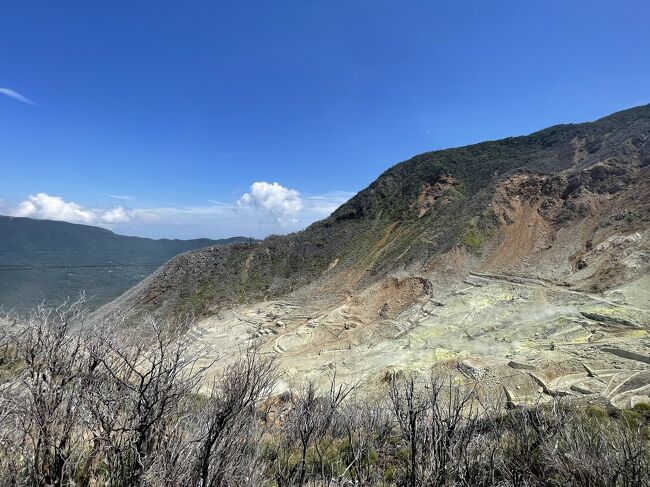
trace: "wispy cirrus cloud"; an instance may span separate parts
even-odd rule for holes
[[[0,93],[17,100],[22,102],[33,106],[37,106],[36,103],[31,100],[23,95],[11,89],[7,88],[0,87]]]
[[[103,193],[103,195],[114,199],[127,201],[131,201],[136,199],[136,197],[131,195],[110,194],[104,193]]]

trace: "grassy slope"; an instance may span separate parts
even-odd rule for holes
[[[423,264],[459,244],[477,250],[496,223],[489,206],[497,182],[517,171],[523,170],[547,173],[557,173],[572,167],[576,170],[611,157],[625,161],[632,158],[650,159],[650,104],[618,113],[591,123],[554,126],[529,135],[422,154],[390,168],[368,187],[339,208],[329,217],[313,224],[304,231],[284,236],[274,236],[253,245],[239,244],[223,248],[196,251],[179,256],[117,301],[116,306],[154,309],[173,314],[183,310],[204,313],[224,304],[253,301],[285,294],[319,278],[334,260],[339,259],[334,272],[355,270],[359,286],[402,266]],[[439,201],[420,219],[417,206],[418,196],[424,187],[438,182],[442,175],[452,176],[457,182],[446,204]],[[574,142],[583,139],[586,157],[576,167]]]

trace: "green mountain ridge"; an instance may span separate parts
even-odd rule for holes
[[[475,256],[480,254],[503,226],[502,217],[493,204],[500,185],[519,174],[527,174],[527,185],[541,185],[535,191],[547,199],[548,224],[559,230],[583,218],[587,203],[582,197],[587,191],[602,199],[619,193],[641,175],[645,176],[650,159],[650,104],[609,115],[594,122],[553,126],[528,135],[421,154],[388,169],[366,188],[340,207],[329,217],[313,224],[303,231],[284,236],[273,236],[253,245],[239,244],[223,248],[197,250],[177,257],[108,307],[157,311],[168,316],[188,311],[203,315],[240,303],[249,303],[285,295],[309,285],[319,287],[335,281],[338,291],[353,293],[399,270],[417,271],[425,269],[452,249],[461,248]],[[567,260],[566,269],[576,264]]]
[[[83,289],[90,298],[90,307],[97,307],[113,299],[168,260],[181,253],[209,246],[221,245],[250,240],[244,237],[215,240],[208,239],[180,240],[162,239],[158,240],[129,236],[122,236],[103,228],[57,221],[5,216],[0,216],[0,304],[5,307],[25,311],[43,301],[53,304],[72,296],[77,296]]]

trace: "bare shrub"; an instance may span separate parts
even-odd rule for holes
[[[331,427],[335,421],[341,405],[357,385],[337,384],[335,370],[330,379],[330,387],[327,393],[321,395],[315,381],[308,381],[302,389],[288,394],[290,404],[284,415],[280,435],[274,437],[272,461],[274,476],[278,486],[297,485],[301,487],[306,483],[308,477],[324,479],[332,475],[332,466],[328,465],[324,449],[324,443],[332,444]]]
[[[67,302],[56,308],[38,307],[24,324],[14,317],[5,317],[12,327],[5,327],[3,342],[5,359],[13,369],[13,380],[4,384],[0,408],[3,419],[3,442],[12,445],[7,453],[13,464],[10,470],[11,483],[20,484],[26,479],[36,485],[62,485],[66,477],[72,476],[84,456],[83,439],[77,430],[82,409],[82,379],[85,359],[81,343],[84,316],[83,301]],[[73,327],[79,328],[80,332],[70,333]]]
[[[313,381],[281,395],[274,394],[276,375],[275,363],[251,348],[230,364],[217,364],[220,371],[208,383],[204,371],[213,364],[200,362],[195,348],[182,334],[191,323],[164,324],[151,317],[142,317],[135,329],[133,317],[114,316],[97,326],[86,326],[82,300],[54,308],[40,307],[25,320],[7,313],[0,318],[0,486],[182,486],[201,487],[260,486],[474,486],[589,486],[638,487],[650,485],[650,414],[643,411],[621,411],[558,401],[502,410],[498,398],[481,399],[476,389],[426,375],[394,374],[385,386],[360,396],[355,385],[338,384],[335,371],[324,391]]]
[[[275,384],[275,368],[272,360],[261,358],[255,350],[249,350],[241,359],[226,368],[224,372],[212,382],[210,396],[199,403],[194,414],[196,451],[195,467],[192,476],[192,484],[201,486],[244,485],[257,485],[264,471],[262,464],[261,439],[265,430],[261,425],[261,417],[264,411],[257,408],[260,401],[268,397]]]
[[[92,363],[92,374],[88,379],[88,408],[87,423],[95,445],[104,452],[101,464],[95,466],[109,473],[107,484],[112,485],[140,485],[143,476],[154,464],[166,441],[169,430],[178,419],[180,405],[195,389],[204,370],[196,366],[197,358],[190,352],[190,343],[177,337],[166,327],[151,317],[146,317],[143,324],[144,330],[152,339],[145,341],[132,340],[130,336],[113,330],[109,333],[101,332],[93,336],[88,345],[89,356]]]
[[[382,403],[367,396],[355,398],[344,406],[338,426],[347,443],[347,450],[342,457],[344,470],[335,477],[336,485],[341,485],[347,477],[359,486],[376,485],[383,480],[383,472],[389,467],[391,448],[387,446],[393,432],[393,422],[389,412]]]

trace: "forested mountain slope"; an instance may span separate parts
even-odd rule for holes
[[[220,240],[201,239],[187,240],[152,239],[118,235],[104,228],[47,220],[0,216],[0,303],[7,308],[28,309],[44,300],[53,304],[59,302],[69,296],[76,296],[84,289],[91,298],[89,305],[96,307],[118,296],[172,257],[190,250],[248,240],[242,237]]]

